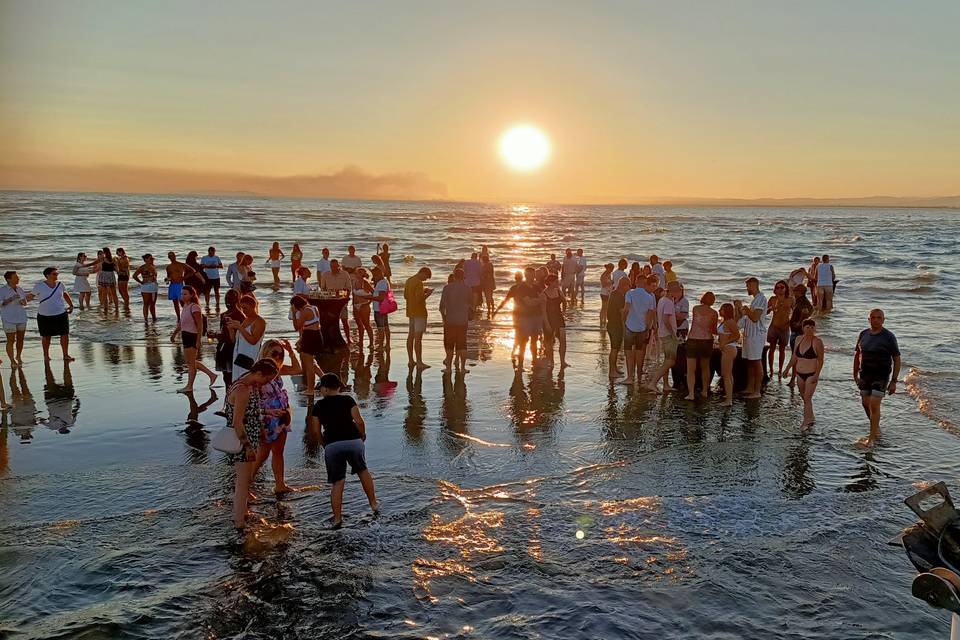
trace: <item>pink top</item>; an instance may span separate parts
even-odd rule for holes
[[[200,306],[196,303],[191,303],[184,306],[181,311],[180,320],[180,326],[181,332],[194,333],[199,333],[199,329],[196,325],[194,317],[194,312],[201,312]]]
[[[693,317],[688,335],[688,339],[705,340],[713,338],[713,328],[717,317],[715,312],[710,314],[710,309],[702,305],[696,305],[693,310]]]

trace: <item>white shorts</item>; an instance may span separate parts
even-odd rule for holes
[[[158,294],[158,283],[154,282],[148,282],[144,283],[140,286],[140,292],[148,294]]]
[[[273,260],[271,261],[270,262],[270,267],[273,269],[280,269],[282,264],[280,260]]]
[[[7,323],[5,320],[2,324],[3,330],[6,333],[14,333],[21,332],[21,333],[26,331],[26,322],[20,323]]]
[[[765,337],[762,333],[758,335],[750,338],[744,337],[742,352],[742,356],[745,360],[754,361],[762,360],[763,349],[765,345]]]
[[[415,334],[422,334],[425,332],[427,324],[427,318],[418,317],[416,318],[408,318],[408,326],[410,333]]]

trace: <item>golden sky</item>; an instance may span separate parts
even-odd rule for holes
[[[960,194],[960,3],[949,0],[914,3],[881,1],[809,2],[369,2],[72,2],[0,0],[0,188],[160,191],[232,191],[315,196],[585,202],[629,202],[663,198],[849,197],[879,195],[935,196]],[[514,123],[533,123],[549,134],[554,151],[547,166],[521,173],[507,168],[495,150],[498,136]]]

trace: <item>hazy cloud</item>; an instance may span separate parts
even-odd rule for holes
[[[381,199],[432,199],[446,197],[446,186],[422,173],[411,172],[374,175],[352,166],[327,174],[283,176],[279,177],[231,173],[199,172],[118,165],[77,166],[42,165],[0,165],[0,189],[167,193],[173,192],[228,193],[241,193],[280,196],[360,198]]]

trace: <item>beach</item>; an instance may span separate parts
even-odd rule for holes
[[[862,637],[931,638],[947,629],[946,615],[910,597],[912,568],[901,550],[886,543],[915,519],[901,501],[925,483],[960,479],[960,347],[948,338],[949,303],[960,294],[958,210],[567,206],[0,192],[0,253],[4,269],[17,269],[28,290],[46,266],[60,266],[66,285],[76,252],[123,245],[131,256],[216,248],[225,261],[238,250],[251,252],[262,266],[271,242],[302,245],[306,266],[315,263],[325,245],[338,258],[353,243],[366,264],[380,241],[393,247],[395,290],[422,265],[430,266],[437,291],[457,261],[486,244],[496,268],[498,302],[518,269],[581,246],[589,263],[584,303],[566,314],[570,368],[513,372],[510,313],[470,323],[467,375],[445,374],[436,295],[430,298],[423,374],[407,374],[403,311],[392,319],[393,345],[389,359],[365,353],[321,364],[343,376],[367,419],[367,456],[384,510],[379,519],[368,515],[357,481],[347,479],[345,529],[330,532],[322,451],[304,433],[306,398],[291,392],[295,416],[286,454],[287,482],[305,489],[278,503],[271,497],[269,469],[259,479],[255,534],[242,539],[229,526],[232,469],[209,444],[224,397],[223,385],[178,396],[186,375],[182,349],[169,341],[176,319],[161,290],[157,325],[143,326],[136,288],[129,313],[104,317],[95,306],[71,317],[73,364],[66,371],[57,351],[46,372],[32,319],[22,374],[0,367],[8,401],[18,392],[19,406],[4,414],[0,444],[0,500],[6,516],[0,528],[0,631],[27,638],[76,637],[650,637],[679,638]],[[818,424],[801,434],[801,402],[783,381],[772,380],[758,403],[685,402],[681,395],[655,396],[610,383],[606,375],[607,336],[598,327],[600,265],[621,257],[644,261],[652,252],[672,261],[692,300],[710,288],[722,303],[745,295],[743,279],[755,274],[764,292],[815,255],[829,253],[839,278],[835,312],[817,322],[828,353],[816,400]],[[851,374],[854,343],[871,307],[882,307],[904,353],[900,391],[884,401],[882,444],[868,451],[854,445],[868,430]],[[264,267],[259,295],[269,337],[295,337],[287,316],[290,288],[270,291]]]

